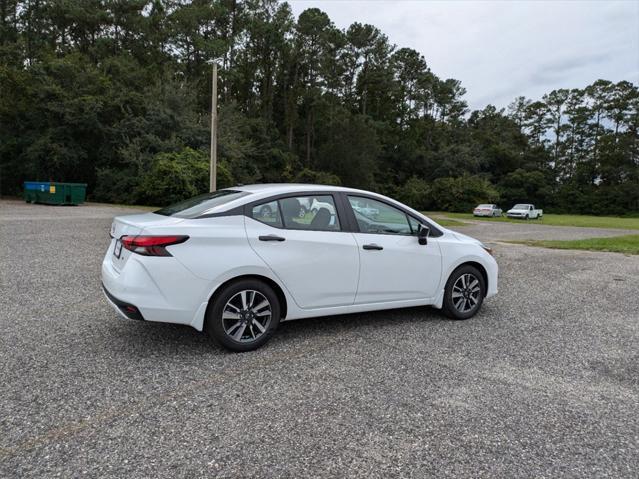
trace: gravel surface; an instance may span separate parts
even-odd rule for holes
[[[314,477],[636,477],[639,466],[639,258],[616,254],[565,251],[496,244],[496,254],[500,267],[500,295],[487,301],[477,318],[461,322],[446,320],[435,310],[422,308],[285,322],[268,346],[252,353],[230,354],[211,344],[205,336],[187,327],[119,320],[100,292],[99,267],[107,242],[111,216],[136,210],[101,206],[49,207],[2,201],[0,205],[0,385],[0,477]],[[490,235],[461,230],[487,240],[520,225],[490,224]]]

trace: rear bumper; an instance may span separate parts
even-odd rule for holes
[[[110,247],[102,263],[101,275],[104,294],[107,300],[120,316],[129,319],[140,319],[148,321],[191,325],[201,330],[201,318],[211,290],[211,283],[195,276],[174,258],[158,258],[135,255],[129,258],[120,272],[116,270],[111,261],[112,247]]]
[[[102,286],[103,292],[107,301],[122,317],[126,319],[139,320],[144,320],[144,318],[137,307],[131,304],[118,299],[109,292],[103,284]]]

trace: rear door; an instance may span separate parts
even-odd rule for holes
[[[250,245],[271,269],[290,292],[298,306],[305,309],[350,305],[354,303],[359,273],[359,255],[356,241],[351,233],[343,231],[342,224],[338,215],[333,195],[325,193],[314,195],[299,195],[265,201],[249,206],[245,226]],[[317,204],[320,208],[308,210],[305,205]]]
[[[387,203],[369,198],[352,195],[348,195],[348,204],[358,206],[352,209],[360,232],[354,233],[360,255],[360,277],[355,304],[408,300],[430,299],[436,296],[442,270],[440,248],[436,238],[429,238],[427,245],[419,245],[417,235],[419,222],[401,210]]]

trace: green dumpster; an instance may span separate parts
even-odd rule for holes
[[[27,203],[39,203],[57,205],[79,205],[85,201],[86,189],[87,184],[81,183],[36,182],[24,182],[24,198]]]

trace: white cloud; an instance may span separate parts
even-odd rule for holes
[[[554,89],[583,87],[600,78],[616,81],[627,80],[639,85],[639,1],[510,1],[330,0],[291,0],[290,4],[296,16],[307,8],[316,7],[326,12],[338,27],[345,28],[354,22],[375,24],[397,47],[410,47],[422,53],[434,73],[443,78],[458,78],[468,91],[466,98],[472,108],[483,108],[488,102],[504,108],[515,96],[523,95],[535,99]]]

